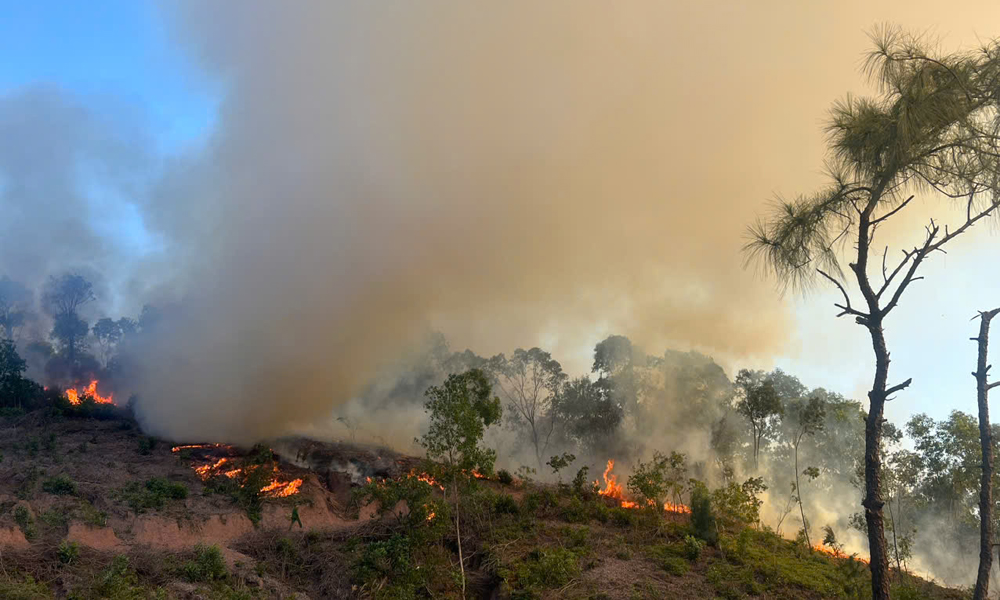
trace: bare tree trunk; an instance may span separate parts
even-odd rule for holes
[[[977,371],[972,375],[976,378],[982,460],[982,467],[980,497],[980,558],[976,585],[974,591],[974,600],[986,600],[989,590],[989,579],[992,563],[993,529],[992,520],[992,486],[993,464],[992,439],[988,402],[988,391],[993,386],[988,383],[988,343],[990,322],[1000,309],[981,313],[981,319],[979,336],[971,339],[978,342],[978,354]]]
[[[889,507],[890,522],[892,529],[893,546],[895,559],[897,566],[897,573],[901,573],[901,568],[897,537],[897,526],[892,507],[892,497],[890,496],[887,503],[888,509]]]
[[[466,579],[464,571],[464,562],[460,526],[460,501],[458,493],[458,486],[457,482],[454,482],[455,498],[456,505],[455,510],[455,518],[457,542],[460,562],[461,581],[462,591],[462,598],[465,599],[466,583]]]
[[[808,524],[804,514],[804,510],[802,500],[802,489],[799,482],[799,473],[798,456],[799,438],[796,442],[794,448],[795,475],[797,496],[798,502],[800,509],[800,514],[802,521],[807,544],[811,548],[812,546],[811,541],[809,537]]]
[[[865,443],[865,476],[866,494],[862,503],[864,507],[869,545],[873,600],[886,600],[890,598],[888,554],[884,533],[883,502],[880,486],[882,469],[881,438],[889,362],[890,362],[880,318],[873,317],[868,324],[876,359],[876,369],[872,389],[869,393],[870,407],[866,422]]]

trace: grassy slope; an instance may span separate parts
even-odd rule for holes
[[[157,477],[188,485],[191,495],[187,500],[170,499],[146,511],[182,519],[194,508],[232,502],[227,497],[205,496],[199,482],[165,442],[140,455],[140,433],[127,421],[90,421],[32,415],[0,422],[0,525],[14,526],[16,507],[27,501],[32,508],[33,539],[27,548],[3,551],[0,561],[0,598],[292,598],[384,597],[454,598],[460,595],[454,532],[447,515],[403,526],[393,520],[364,522],[351,531],[258,530],[230,545],[228,566],[221,553],[201,547],[172,553],[134,546],[110,552],[62,544],[70,520],[125,528],[132,509],[118,491],[130,482]],[[463,542],[470,597],[629,599],[652,598],[865,598],[868,593],[867,567],[854,561],[832,558],[770,534],[746,529],[724,535],[715,547],[693,543],[687,517],[666,517],[615,508],[593,495],[549,488],[523,488],[491,481],[468,493],[463,501]],[[962,598],[963,594],[906,576],[896,583],[896,598]],[[67,475],[77,486],[70,493],[42,484],[59,475]]]

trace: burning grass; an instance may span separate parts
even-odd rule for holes
[[[67,388],[64,393],[71,404],[75,406],[79,406],[84,398],[88,397],[93,399],[97,404],[115,404],[113,400],[113,394],[108,394],[105,396],[100,395],[97,389],[99,383],[98,380],[92,380],[88,385],[82,388]]]
[[[286,477],[282,472],[270,449],[266,449],[267,458],[262,461],[255,461],[253,457],[242,459],[238,450],[234,447],[223,444],[195,444],[175,446],[171,449],[172,453],[199,451],[200,456],[196,457],[192,468],[201,480],[207,482],[219,477],[227,478],[236,482],[240,482],[240,486],[250,485],[255,487],[264,480],[257,493],[269,498],[285,498],[299,493],[303,484],[303,479]],[[226,456],[215,458],[216,454],[225,452]]]
[[[615,463],[614,459],[609,459],[606,468],[603,473],[604,486],[602,489],[598,480],[593,482],[595,488],[600,496],[618,501],[621,507],[627,509],[640,509],[645,506],[641,503],[627,498],[622,485],[617,482],[617,476],[612,473]],[[663,509],[666,513],[682,515],[691,515],[691,508],[683,504],[668,502],[663,503]],[[650,500],[644,505],[652,507],[656,504]]]

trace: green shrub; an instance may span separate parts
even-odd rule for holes
[[[155,447],[156,446],[156,442],[155,438],[144,436],[139,438],[138,443],[138,451],[140,455],[150,455]]]
[[[499,494],[495,496],[493,507],[495,512],[499,514],[518,514],[521,508],[511,494]]]
[[[511,485],[514,479],[512,475],[507,469],[502,469],[497,472],[498,479],[501,484],[506,485]]]
[[[414,563],[410,541],[406,536],[395,535],[387,540],[372,542],[364,546],[360,556],[354,563],[352,568],[355,579],[363,585],[373,585],[383,581],[386,585],[381,596],[391,598],[413,598],[422,581],[422,574]]]
[[[25,410],[20,407],[5,406],[0,408],[0,417],[7,418],[14,418],[22,416],[25,414]]]
[[[64,541],[58,546],[58,557],[61,563],[69,565],[76,561],[79,557],[80,551],[78,544],[75,542]]]
[[[14,519],[24,535],[26,539],[31,540],[36,536],[37,532],[34,520],[29,510],[25,506],[21,505],[14,510]]]
[[[574,548],[587,547],[590,533],[590,528],[586,526],[576,527],[577,528],[567,527],[565,533],[569,547]]]
[[[114,600],[139,600],[145,598],[144,590],[138,583],[138,577],[127,556],[119,555],[114,557],[108,568],[102,572],[95,590],[100,598]]]
[[[53,528],[64,527],[69,523],[69,515],[64,511],[57,508],[53,508],[44,512],[39,515],[39,520],[48,526]]]
[[[48,435],[44,443],[44,448],[46,452],[53,453],[57,450],[57,438],[54,432]]]
[[[586,523],[589,519],[589,511],[587,506],[583,503],[579,497],[573,496],[563,509],[563,517],[567,522],[574,523]]]
[[[77,489],[76,483],[72,479],[65,475],[59,475],[49,478],[44,481],[41,488],[47,493],[58,495],[76,495]]]
[[[684,540],[684,552],[687,559],[691,561],[697,561],[701,554],[704,544],[702,541],[690,535],[687,535]]]
[[[689,568],[689,562],[680,557],[669,555],[664,555],[660,557],[659,564],[662,569],[671,575],[680,576],[686,574]]]
[[[153,478],[142,484],[131,482],[113,494],[115,498],[128,504],[136,514],[140,514],[147,509],[161,509],[166,505],[166,500],[171,499],[181,500],[186,498],[188,494],[187,488],[184,484],[170,482],[162,478]]]
[[[610,509],[609,513],[612,521],[614,524],[622,527],[628,527],[634,525],[637,521],[637,516],[634,511],[620,507],[615,507]]]
[[[572,486],[575,493],[581,496],[586,496],[589,491],[588,486],[588,477],[589,467],[583,465],[577,472],[572,481]]]
[[[698,485],[693,490],[691,496],[691,522],[695,532],[695,535],[710,544],[715,544],[718,537],[714,512],[712,508],[711,499],[707,489],[702,485]]]
[[[195,558],[185,563],[182,568],[184,576],[188,581],[196,583],[201,582],[209,582],[225,579],[228,575],[225,561],[218,546],[206,546],[198,544],[195,548]]]
[[[188,490],[185,484],[176,482],[171,482],[163,478],[153,478],[146,481],[145,486],[148,491],[154,494],[162,496],[166,498],[180,500],[186,499],[188,495]]]

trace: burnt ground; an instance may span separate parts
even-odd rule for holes
[[[427,521],[435,536],[407,539],[393,518],[375,519],[376,506],[360,506],[352,494],[367,479],[399,479],[419,468],[421,460],[376,447],[295,439],[277,440],[267,446],[274,452],[209,444],[183,448],[145,436],[131,419],[121,416],[104,420],[68,418],[41,411],[0,421],[0,598],[232,599],[273,598],[458,598],[457,541],[450,520]],[[747,529],[724,536],[719,545],[691,551],[691,529],[687,516],[658,516],[618,508],[605,498],[556,487],[490,480],[463,501],[463,540],[469,598],[571,598],[629,600],[664,598],[863,598],[868,576],[860,563],[831,558],[772,535]],[[263,473],[282,487],[301,478],[297,493],[286,497],[266,497],[257,505],[239,490],[261,485],[226,472]],[[904,575],[897,578],[897,588],[920,598],[959,598],[963,595]],[[399,543],[410,543],[406,561],[396,560]],[[204,466],[216,476],[205,481],[195,470]],[[297,511],[303,527],[290,528],[293,509]]]

